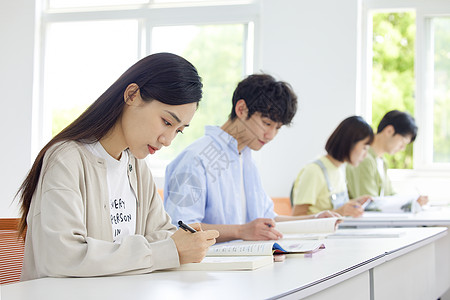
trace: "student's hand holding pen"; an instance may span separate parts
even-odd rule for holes
[[[275,220],[268,218],[259,218],[245,224],[240,225],[239,231],[239,236],[244,240],[277,240],[282,238],[282,234],[275,229]]]
[[[426,205],[429,201],[428,196],[419,196],[416,201],[419,202],[417,203],[421,205],[419,206],[423,206]]]
[[[215,230],[209,230],[203,231],[199,223],[195,223],[187,226],[195,230],[197,232],[190,232],[188,230],[181,228],[174,233],[171,237],[174,241],[178,252],[180,264],[183,264],[197,262],[201,262],[205,256],[208,248],[216,243],[216,239],[219,235],[219,232]]]
[[[362,216],[362,215],[364,211],[361,205],[358,201],[350,200],[339,208],[335,210],[334,211],[344,216],[358,217]]]
[[[373,202],[373,197],[369,195],[364,195],[359,197],[351,200],[356,201],[363,206],[364,209],[372,200]]]
[[[419,196],[416,201],[420,206],[424,206],[424,205],[428,204],[429,200],[428,196],[423,195],[417,186],[415,188],[417,192],[419,195]]]

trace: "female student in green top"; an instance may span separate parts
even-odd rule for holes
[[[346,184],[345,175],[345,164],[349,163],[356,166],[364,159],[367,154],[368,148],[373,139],[373,132],[370,126],[359,116],[353,116],[347,118],[340,123],[328,140],[325,147],[327,154],[314,162],[307,165],[302,169],[298,175],[293,187],[292,195],[294,207],[293,210],[293,215],[299,215],[314,214],[323,210],[332,210],[344,216],[351,216],[355,217],[360,216],[363,212],[361,204],[370,199],[370,196],[362,196],[353,200],[349,200]]]
[[[179,56],[167,53],[160,53],[146,57],[132,66],[83,113],[72,123],[53,138],[39,153],[19,191],[22,215],[19,232],[24,235],[26,230],[25,253],[21,279],[26,280],[49,276],[56,277],[72,276],[81,277],[120,274],[147,273],[155,270],[176,267],[184,263],[201,261],[210,245],[214,244],[218,231],[202,231],[198,224],[193,225],[198,232],[192,233],[181,230],[176,231],[164,209],[151,174],[143,158],[165,146],[169,146],[174,137],[188,126],[195,112],[202,95],[202,82],[194,66]]]
[[[384,211],[391,211],[400,212],[404,210],[413,210],[422,206],[428,203],[428,196],[412,194],[396,194],[387,173],[387,163],[383,154],[394,154],[405,149],[408,144],[413,143],[417,136],[418,128],[413,117],[409,113],[393,110],[385,114],[379,124],[373,141],[369,149],[367,156],[360,165],[356,166],[348,165],[346,169],[347,183],[348,191],[350,197],[356,197],[366,194],[380,198],[375,208]]]

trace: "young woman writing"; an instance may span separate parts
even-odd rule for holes
[[[307,165],[300,171],[294,184],[292,192],[292,197],[294,206],[293,211],[293,215],[299,215],[314,214],[323,210],[331,210],[338,213],[343,216],[350,216],[357,217],[362,215],[364,209],[360,206],[372,197],[369,196],[362,196],[353,200],[349,200],[346,184],[345,173],[345,164],[348,163],[356,166],[366,157],[369,146],[373,139],[373,132],[370,126],[360,116],[352,116],[342,121],[329,138],[325,147],[327,154],[314,162]]]
[[[176,231],[164,209],[151,174],[143,159],[149,154],[153,154],[164,146],[169,146],[174,137],[188,126],[195,112],[202,95],[202,84],[195,67],[181,57],[167,53],[159,53],[144,58],[131,67],[82,114],[72,123],[58,134],[41,150],[19,190],[22,216],[20,226],[21,235],[26,231],[25,252],[22,280],[51,276],[55,277],[74,276],[78,277],[141,273],[178,266],[184,263],[201,261],[210,245],[214,244],[218,233],[214,231],[202,231],[198,224],[192,225],[198,232],[192,233],[181,230]]]

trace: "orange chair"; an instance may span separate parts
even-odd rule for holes
[[[279,215],[292,215],[292,207],[291,202],[289,197],[273,197],[272,199],[274,203],[274,211]]]
[[[164,193],[163,189],[158,189],[158,193],[159,193],[161,199],[164,201]]]
[[[22,238],[18,236],[18,230],[17,230],[19,219],[15,218],[0,218],[0,284],[12,283],[20,281],[20,277],[24,254],[24,242]]]

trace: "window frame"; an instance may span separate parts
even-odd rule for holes
[[[414,68],[416,86],[415,95],[415,118],[420,131],[413,145],[413,170],[423,174],[432,171],[443,171],[450,176],[450,163],[433,163],[433,123],[426,120],[433,120],[433,101],[432,97],[433,85],[433,62],[429,60],[432,52],[430,19],[434,17],[450,17],[450,2],[443,0],[430,0],[426,1],[416,0],[366,0],[362,2],[360,44],[361,49],[360,68],[360,99],[357,105],[357,110],[370,124],[372,120],[372,102],[371,98],[372,92],[371,80],[372,76],[372,59],[373,55],[372,34],[373,30],[372,17],[373,12],[398,12],[415,10],[416,16],[415,64]]]
[[[260,57],[259,52],[260,37],[259,36],[261,4],[261,0],[235,1],[210,1],[186,3],[188,2],[156,4],[152,3],[135,5],[115,5],[108,7],[93,7],[52,9],[48,9],[48,0],[41,0],[40,13],[36,34],[38,43],[37,86],[37,96],[34,102],[33,113],[34,130],[33,135],[32,156],[35,156],[45,143],[51,139],[51,130],[52,122],[50,105],[45,102],[43,93],[45,80],[44,76],[47,30],[50,24],[61,22],[114,20],[134,19],[138,21],[138,33],[139,37],[138,58],[142,58],[152,53],[151,35],[153,27],[168,26],[197,25],[221,25],[241,23],[250,28],[252,35],[245,47],[247,48],[244,67],[246,75],[252,73],[259,68]],[[163,177],[165,164],[155,163],[156,169],[151,169],[156,173],[156,177]]]

